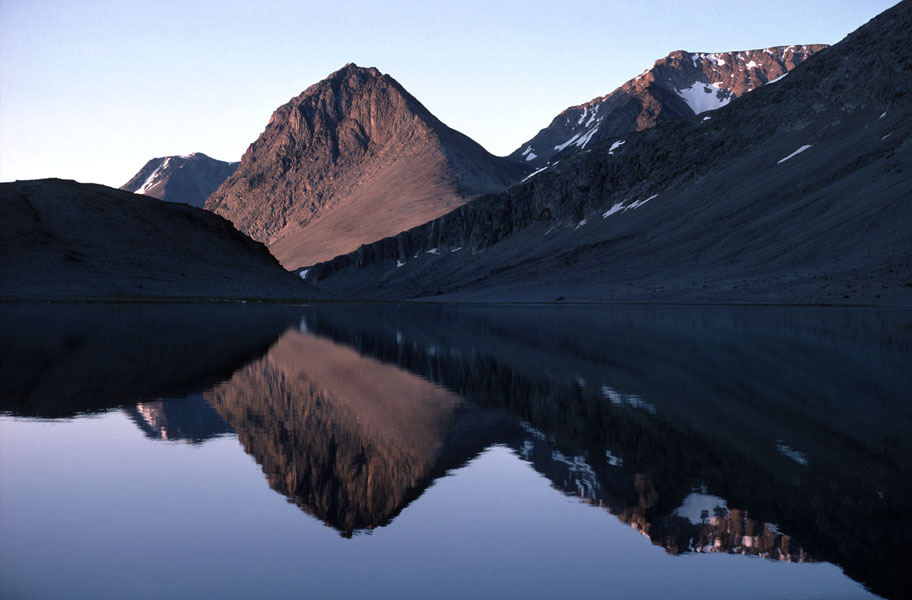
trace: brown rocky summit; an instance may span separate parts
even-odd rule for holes
[[[287,269],[308,266],[421,224],[451,210],[479,194],[501,190],[522,176],[524,168],[492,155],[469,138],[443,124],[395,80],[376,69],[348,64],[276,110],[263,133],[247,150],[237,171],[207,200],[205,207],[232,220],[241,231],[266,244]]]

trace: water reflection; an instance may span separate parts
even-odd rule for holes
[[[124,409],[131,419],[149,438],[167,441],[179,441],[197,445],[218,436],[233,433],[232,429],[208,403],[202,393],[176,399],[162,399],[140,402],[133,406],[125,406]]]
[[[558,489],[602,508],[670,553],[725,552],[796,562],[831,561],[882,596],[902,597],[910,502],[912,409],[909,405],[912,318],[905,312],[809,309],[719,308],[485,307],[361,305],[270,309],[252,307],[156,308],[69,307],[47,313],[37,334],[24,317],[3,310],[3,410],[22,415],[56,417],[121,405],[148,436],[197,443],[233,430],[275,490],[346,537],[387,524],[438,479],[496,443],[511,448]]]
[[[437,382],[478,406],[502,409],[546,433],[563,455],[574,457],[566,470],[564,460],[532,462],[560,488],[592,498],[671,552],[718,550],[796,560],[819,559],[839,563],[847,573],[886,595],[902,595],[905,583],[899,580],[910,525],[898,517],[910,509],[912,442],[907,434],[912,422],[907,390],[912,389],[912,321],[908,312],[753,308],[678,308],[510,307],[457,309],[442,307],[370,307],[352,313],[336,307],[307,313],[308,329]],[[727,500],[727,516],[697,524],[681,516],[680,508],[700,489]]]
[[[227,378],[236,370],[267,350],[281,332],[297,319],[300,311],[287,308],[227,305],[122,305],[100,304],[46,305],[0,305],[0,383],[0,410],[21,416],[56,418],[132,405],[141,400],[183,396],[203,390]]]

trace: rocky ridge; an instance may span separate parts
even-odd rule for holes
[[[318,292],[281,267],[265,247],[237,231],[227,219],[198,208],[158,200],[102,186],[52,179],[0,184],[0,206],[5,217],[0,225],[0,298],[31,298],[50,299],[158,297],[181,298],[313,298]]]
[[[648,128],[670,120],[686,118],[722,107],[733,99],[780,79],[810,56],[828,46],[820,44],[776,47],[738,52],[695,53],[678,50],[655,62],[653,66],[609,94],[567,109],[555,117],[551,124],[510,154],[511,159],[537,169],[541,168],[554,161],[584,150],[598,142]]]
[[[672,121],[612,140],[606,140],[504,192],[480,198],[422,226],[311,268],[307,276],[335,295],[380,298],[435,298],[457,300],[582,300],[650,302],[722,302],[912,304],[912,247],[907,234],[909,181],[903,170],[912,158],[908,96],[912,85],[912,46],[905,32],[912,26],[912,3],[903,2],[869,22],[838,44],[812,57],[787,77],[743,97],[706,117]]]

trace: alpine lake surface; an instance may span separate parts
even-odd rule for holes
[[[0,315],[0,598],[50,598],[830,598],[907,597],[912,526],[912,311],[861,308],[356,304],[247,305],[6,304]]]

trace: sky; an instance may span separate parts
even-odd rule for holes
[[[707,1],[696,3],[662,0],[595,1],[365,2],[208,1],[0,0],[0,181],[57,177],[121,187],[151,158],[200,151],[218,159],[236,161],[264,129],[274,109],[349,62],[375,67],[392,76],[441,120],[499,155],[507,155],[544,127],[563,109],[608,93],[673,50],[726,51],[805,43],[834,43],[893,4],[895,0]]]

